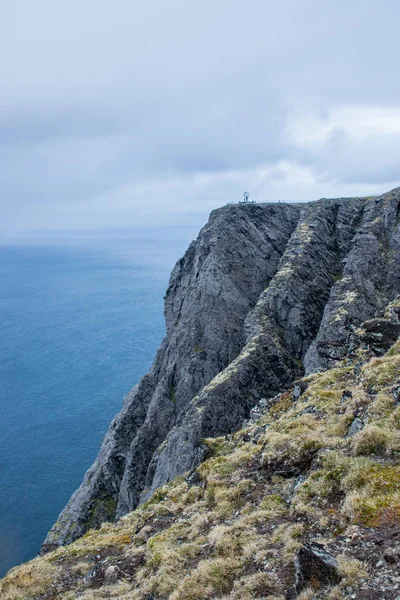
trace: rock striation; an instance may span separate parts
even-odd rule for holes
[[[148,499],[157,488],[197,466],[207,451],[202,439],[228,434],[238,429],[261,398],[265,404],[304,375],[333,367],[358,345],[357,328],[381,310],[400,293],[400,192],[399,188],[379,197],[334,199],[300,204],[251,204],[229,205],[212,212],[209,221],[173,270],[165,298],[165,313],[167,332],[150,371],[125,398],[122,410],[111,423],[98,456],[45,540],[43,552],[71,542],[91,528],[120,517]],[[364,336],[384,335],[375,324]]]

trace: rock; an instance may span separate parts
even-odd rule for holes
[[[341,263],[341,276],[332,286],[317,336],[308,350],[304,361],[306,373],[335,366],[336,362],[345,356],[354,326],[373,318],[376,312],[388,304],[398,293],[398,280],[400,275],[398,221],[398,191],[392,194],[387,194],[380,197],[384,202],[389,199],[390,206],[370,201],[360,203],[351,207],[351,203],[346,204],[348,211],[341,212],[337,218],[337,240],[342,256]],[[385,257],[382,247],[393,249],[393,257]],[[348,238],[357,218],[361,219],[353,231],[355,236]],[[385,243],[382,235],[387,226],[388,241]],[[384,298],[380,297],[380,289],[384,290]]]
[[[384,553],[384,559],[389,563],[400,563],[400,545],[397,545],[386,549]]]
[[[237,357],[246,342],[245,319],[254,307],[260,295],[275,274],[288,241],[296,226],[301,206],[250,205],[224,207],[213,212],[208,223],[173,269],[165,298],[166,337],[163,341],[150,371],[125,398],[122,410],[111,423],[96,461],[86,474],[80,488],[71,498],[46,540],[47,547],[68,543],[83,534],[90,527],[122,515],[136,507],[147,487],[154,490],[155,454],[177,423],[178,417],[183,418],[193,398]],[[243,398],[237,393],[231,407],[228,398],[225,404],[226,411],[215,424],[211,416],[210,430],[225,433],[238,429],[264,388],[275,394],[293,378],[293,369],[287,368],[285,358],[280,367],[282,375],[265,378],[265,386],[258,386],[259,377],[254,380],[257,390]],[[165,481],[179,470],[181,474],[195,466],[201,455],[198,441],[188,449],[187,440],[180,439],[179,448],[185,448],[184,459],[168,461],[168,467],[163,460],[156,477]]]
[[[374,354],[381,355],[385,353],[396,341],[400,334],[400,324],[390,321],[390,319],[382,318],[374,318],[363,323],[362,331],[359,336],[363,347],[372,350]]]
[[[364,428],[364,424],[360,418],[356,417],[351,424],[349,430],[347,434],[347,437],[352,437],[362,430]]]
[[[107,584],[115,584],[118,580],[120,577],[120,572],[117,566],[112,565],[112,566],[107,567],[104,574],[104,582]]]
[[[337,584],[340,580],[336,561],[332,555],[321,545],[316,543],[311,543],[302,547],[298,552],[294,562],[295,572],[295,588],[298,593],[305,589],[310,582],[318,583],[321,586]]]
[[[381,310],[400,293],[400,244],[397,222],[400,193],[399,188],[381,197],[381,202],[366,198],[322,200],[313,203],[232,205],[213,211],[207,224],[173,269],[165,298],[166,337],[162,343],[150,371],[126,397],[121,411],[111,423],[95,463],[87,472],[80,487],[73,495],[45,540],[43,551],[72,541],[91,528],[124,515],[149,498],[159,486],[193,469],[204,457],[203,438],[228,434],[238,429],[251,413],[255,417],[268,410],[269,399],[295,385],[294,396],[300,398],[296,383],[303,375],[334,366],[354,342],[355,330],[364,321],[373,320],[377,310]],[[397,314],[397,305],[393,303],[392,310],[367,327],[376,346],[394,337],[391,327]]]
[[[394,400],[396,405],[400,404],[400,386],[396,386],[395,388],[391,390]]]
[[[264,428],[262,427],[256,427],[253,431],[251,435],[251,440],[255,443],[257,443],[261,436],[264,432]]]
[[[315,406],[311,406],[309,407],[308,407],[301,412],[301,415],[308,414],[314,414],[318,413],[318,412]]]
[[[358,383],[359,383],[361,375],[362,370],[362,366],[360,363],[356,363],[353,370],[355,378],[357,379]]]
[[[257,404],[251,410],[249,419],[244,421],[241,426],[243,428],[252,423],[254,423],[260,419],[262,415],[267,413],[269,410],[280,397],[278,393],[278,395],[272,398],[267,399],[262,397]]]
[[[250,410],[250,419],[251,421],[255,421],[259,419],[261,416],[261,412],[258,406],[256,406]]]
[[[293,484],[289,487],[284,495],[284,498],[287,503],[290,504],[299,486],[305,481],[305,477],[302,475],[300,475],[296,477],[296,478],[293,482]]]
[[[291,397],[293,401],[294,402],[295,402],[299,399],[302,394],[302,390],[300,386],[296,384],[292,392]]]
[[[345,403],[348,399],[352,398],[353,395],[351,391],[349,390],[344,390],[342,394],[341,401],[343,403]]]
[[[295,588],[294,586],[290,588],[289,588],[286,593],[285,596],[285,600],[296,600],[297,596],[297,593]]]
[[[186,476],[185,481],[191,486],[195,485],[199,486],[203,486],[204,484],[203,480],[202,480],[200,475],[197,470],[198,469],[192,469],[192,471]]]

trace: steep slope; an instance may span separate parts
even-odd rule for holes
[[[288,390],[267,401],[262,398],[245,428],[232,435],[203,440],[208,455],[196,470],[165,485],[146,503],[114,524],[105,524],[68,546],[60,548],[11,571],[0,583],[0,595],[3,600],[71,600],[78,597],[84,600],[116,599],[121,600],[266,600],[343,600],[350,597],[359,600],[396,600],[400,591],[400,297],[359,328],[355,328],[344,355],[333,369],[313,374],[298,381]]]
[[[96,461],[86,474],[81,486],[73,496],[46,540],[46,546],[71,541],[91,527],[125,513],[136,506],[143,488],[148,466],[154,452],[174,425],[178,416],[195,394],[238,355],[244,343],[244,319],[273,275],[298,220],[299,209],[291,206],[251,205],[244,210],[242,206],[229,206],[213,212],[208,223],[173,270],[165,299],[165,311],[167,334],[157,354],[151,370],[125,398],[123,409],[111,424]]]
[[[123,409],[110,426],[98,458],[47,537],[44,550],[72,541],[91,527],[124,514],[149,498],[157,488],[199,464],[206,450],[201,440],[206,437],[222,435],[238,429],[260,397],[271,398],[290,385],[304,370],[308,373],[330,367],[343,357],[354,328],[400,293],[400,193],[398,189],[379,198],[323,200],[310,204],[232,205],[213,212],[208,223],[173,271],[165,302],[167,334],[150,372],[126,398]]]

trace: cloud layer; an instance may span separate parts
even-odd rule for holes
[[[0,232],[7,238],[30,231],[187,224],[200,225],[209,209],[240,197],[245,188],[258,200],[306,200],[326,196],[378,193],[400,184],[400,81],[398,74],[400,4],[394,0],[327,0],[323,3],[292,0],[228,0],[150,0],[145,3],[132,0],[71,0],[64,2],[17,0],[3,7],[0,28],[0,73],[2,82],[0,100]]]

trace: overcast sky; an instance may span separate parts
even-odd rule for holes
[[[380,193],[400,184],[400,35],[400,2],[396,0],[99,0],[1,0],[0,31],[0,233],[8,237],[30,231],[188,225],[201,226],[211,208],[239,199],[246,188],[257,201],[298,200]]]

